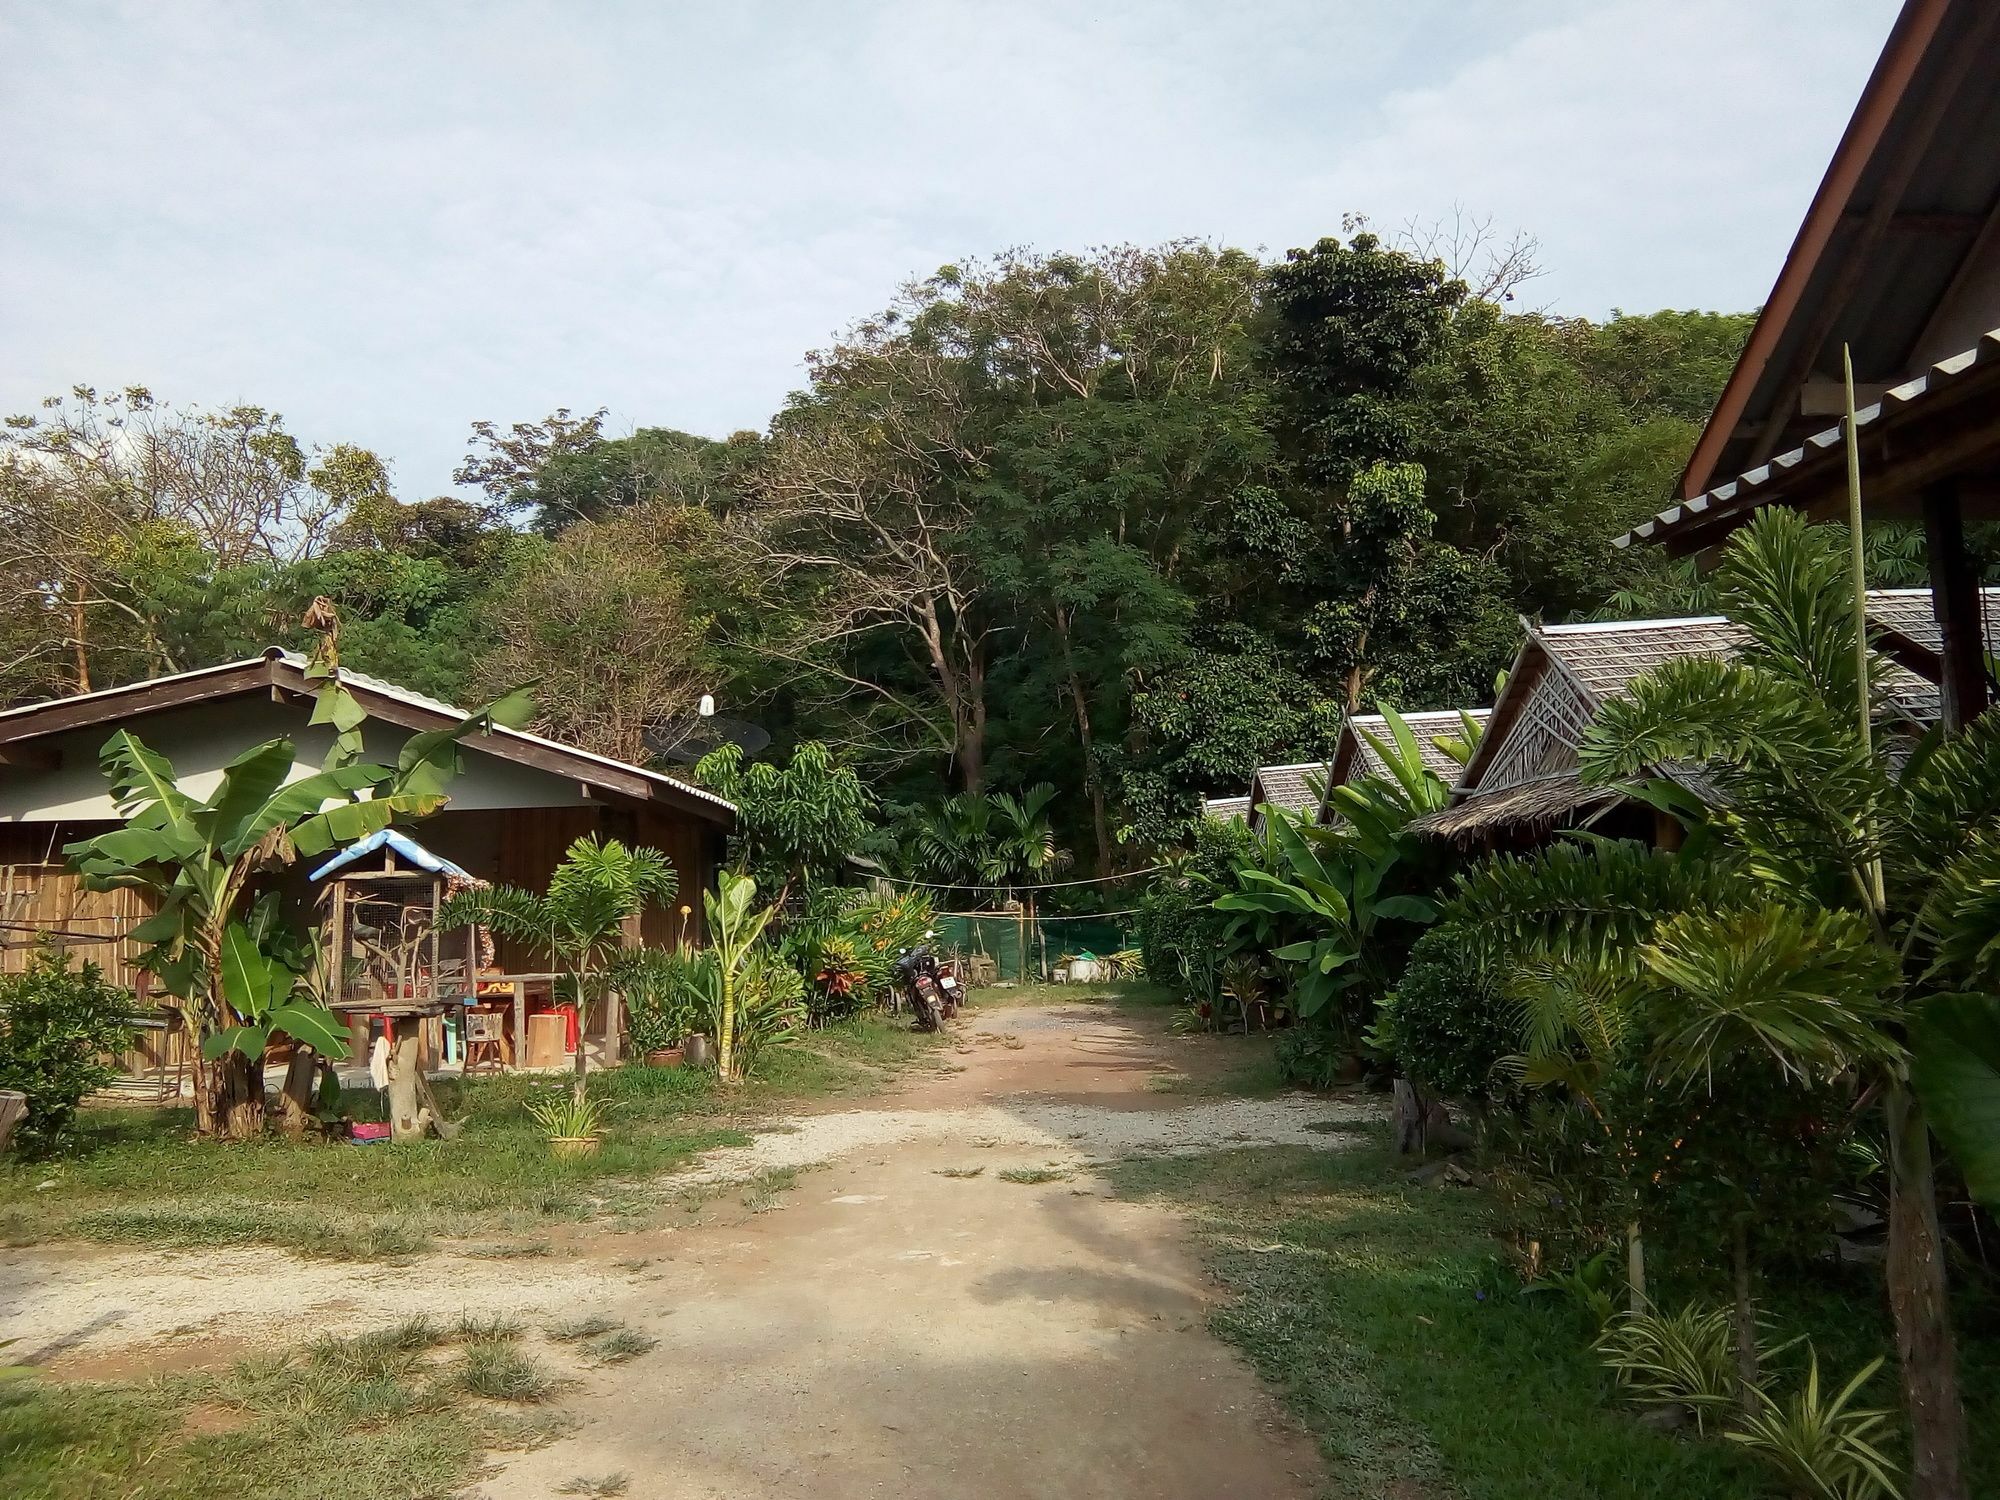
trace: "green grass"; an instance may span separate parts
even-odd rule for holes
[[[1212,1326],[1276,1386],[1319,1441],[1338,1496],[1461,1495],[1467,1500],[1551,1500],[1555,1497],[1615,1496],[1622,1500],[1704,1500],[1760,1494],[1757,1472],[1721,1444],[1685,1442],[1649,1432],[1615,1407],[1574,1312],[1548,1299],[1523,1297],[1497,1258],[1478,1195],[1410,1185],[1379,1139],[1339,1153],[1263,1148],[1124,1163],[1109,1173],[1120,1193],[1192,1205],[1209,1268],[1235,1295],[1213,1315]]]
[[[522,1107],[528,1098],[564,1082],[505,1075],[436,1086],[446,1117],[465,1123],[455,1140],[360,1146],[272,1139],[225,1145],[197,1143],[189,1110],[86,1110],[81,1117],[74,1151],[53,1161],[0,1163],[0,1246],[72,1239],[153,1246],[272,1245],[324,1260],[393,1261],[424,1253],[442,1240],[479,1240],[478,1254],[534,1255],[550,1224],[601,1218],[643,1220],[667,1192],[656,1181],[712,1147],[743,1143],[758,1120],[808,1099],[861,1095],[934,1054],[939,1042],[891,1018],[866,1015],[765,1052],[758,1078],[726,1090],[706,1071],[630,1066],[593,1075],[591,1089],[608,1105],[607,1138],[594,1157],[556,1158]],[[349,1095],[356,1114],[380,1113],[377,1095]]]
[[[1070,1174],[1067,1170],[1048,1168],[1015,1168],[1002,1171],[998,1174],[1001,1180],[1011,1183],[1026,1185],[1038,1185],[1067,1179]]]
[[[336,1492],[346,1500],[411,1500],[456,1492],[474,1477],[486,1452],[535,1446],[559,1434],[561,1423],[547,1415],[516,1415],[504,1406],[467,1400],[464,1372],[476,1357],[495,1369],[517,1353],[509,1343],[473,1343],[454,1351],[458,1336],[440,1324],[419,1319],[353,1340],[321,1339],[296,1352],[245,1361],[226,1372],[124,1384],[56,1383],[35,1378],[0,1384],[0,1486],[11,1500],[109,1500],[142,1494],[150,1500],[197,1500],[223,1494],[246,1500],[316,1500]],[[493,1395],[502,1402],[537,1399],[518,1376]]]

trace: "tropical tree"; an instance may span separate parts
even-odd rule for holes
[[[587,833],[572,843],[541,894],[510,886],[465,889],[454,894],[441,907],[437,921],[441,929],[480,925],[529,944],[550,957],[571,979],[577,1000],[579,1033],[573,1091],[579,1101],[586,1095],[588,1063],[584,1037],[591,1012],[609,993],[609,962],[625,944],[628,927],[651,904],[667,904],[678,893],[678,873],[660,852]]]
[[[1913,1443],[1912,1493],[1924,1500],[1962,1496],[1965,1435],[1937,1209],[1931,1125],[1962,1150],[1982,1191],[1991,1191],[1992,1122],[2000,1111],[2000,1074],[1994,1070],[1996,888],[2000,890],[2000,714],[1988,713],[1954,739],[1932,731],[1885,756],[1875,743],[1906,723],[1884,689],[1889,670],[1863,650],[1848,565],[1833,544],[1787,510],[1770,510],[1732,540],[1715,580],[1723,605],[1750,637],[1736,658],[1677,661],[1641,679],[1600,713],[1582,748],[1583,775],[1593,785],[1616,785],[1664,762],[1702,766],[1717,795],[1710,831],[1714,855],[1695,864],[1696,887],[1669,904],[1639,905],[1612,919],[1606,893],[1543,860],[1510,871],[1506,899],[1483,902],[1489,916],[1528,931],[1562,928],[1572,948],[1587,928],[1638,925],[1639,947],[1623,964],[1640,988],[1653,1066],[1663,1078],[1700,1078],[1754,1056],[1795,1078],[1852,1068],[1881,1105],[1890,1147],[1887,1275]]]
[[[773,904],[782,906],[791,891],[831,880],[840,872],[842,862],[861,847],[869,833],[874,799],[850,767],[837,765],[825,744],[812,740],[798,746],[785,767],[764,760],[745,766],[740,745],[724,744],[702,758],[695,768],[696,780],[737,804],[738,822],[734,837],[736,860],[777,893]]]
[[[1393,982],[1405,944],[1389,940],[1395,923],[1426,924],[1435,918],[1436,906],[1428,896],[1403,887],[1415,841],[1398,827],[1388,837],[1375,837],[1375,829],[1318,827],[1284,810],[1272,810],[1267,826],[1275,869],[1241,866],[1236,873],[1237,888],[1216,898],[1216,908],[1251,920],[1255,943],[1292,971],[1298,1016],[1308,1023],[1332,1018],[1348,1050],[1355,1050],[1372,1006]]]

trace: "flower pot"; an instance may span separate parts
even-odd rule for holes
[[[653,1049],[645,1052],[644,1059],[647,1066],[659,1068],[678,1068],[683,1066],[686,1058],[686,1050],[684,1046]]]
[[[685,1064],[690,1067],[707,1067],[713,1062],[713,1049],[709,1038],[702,1034],[693,1034],[684,1039],[683,1048]]]
[[[550,1137],[549,1144],[553,1154],[560,1157],[577,1158],[596,1155],[602,1138],[594,1135],[581,1137]]]

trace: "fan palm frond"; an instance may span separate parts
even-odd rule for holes
[[[1858,914],[1767,905],[1735,912],[1689,911],[1663,921],[1639,954],[1651,1000],[1648,1017],[1656,1066],[1665,1077],[1682,1080],[1709,1074],[1730,1060],[1763,1055],[1788,1075],[1831,1077],[1854,1063],[1894,1060],[1901,1052],[1884,1025],[1891,1013],[1885,997],[1897,974],[1897,962]]]

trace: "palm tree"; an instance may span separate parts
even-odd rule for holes
[[[590,1011],[607,990],[607,964],[624,943],[626,925],[652,903],[666,905],[678,892],[676,869],[660,852],[649,848],[628,848],[618,840],[601,840],[594,834],[577,838],[551,876],[543,895],[508,886],[461,891],[444,902],[437,921],[442,929],[482,925],[534,946],[571,977],[577,994],[579,1032],[573,1091],[580,1100],[586,1088],[587,1058],[583,1037]]]
[[[1966,1157],[1977,1190],[1993,1149],[1989,1124],[2000,1104],[2000,1080],[1980,1048],[1995,1037],[2000,875],[2000,713],[1988,713],[1956,739],[1910,735],[1880,687],[1887,670],[1873,669],[1873,742],[1895,748],[1878,754],[1855,709],[1862,686],[1852,585],[1838,550],[1793,513],[1773,508],[1733,539],[1715,578],[1720,601],[1750,637],[1735,659],[1678,660],[1633,683],[1628,696],[1604,707],[1581,749],[1587,782],[1613,786],[1665,762],[1701,767],[1716,796],[1699,848],[1683,858],[1607,847],[1587,862],[1572,851],[1501,863],[1467,879],[1458,913],[1510,937],[1512,950],[1596,965],[1617,979],[1661,1081],[1701,1079],[1756,1058],[1795,1080],[1853,1070],[1882,1105],[1891,1149],[1888,1281],[1913,1442],[1912,1500],[1962,1500],[1965,1435],[1936,1206],[1930,1123]]]

